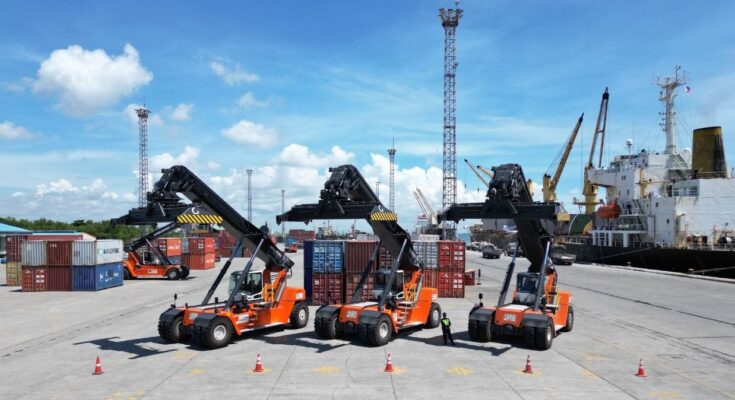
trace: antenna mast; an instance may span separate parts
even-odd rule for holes
[[[675,74],[671,76],[661,77],[657,78],[655,84],[661,88],[659,100],[665,104],[665,112],[659,113],[663,119],[659,124],[664,132],[666,137],[666,147],[664,151],[665,154],[676,154],[675,119],[676,114],[674,106],[674,100],[676,96],[676,88],[685,84],[688,82],[687,74],[681,70],[681,66],[675,66]]]
[[[146,109],[145,104],[140,108],[135,109],[138,119],[139,141],[139,207],[147,207],[148,177],[148,144],[147,121],[150,111]]]

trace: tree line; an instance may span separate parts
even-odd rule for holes
[[[70,223],[51,220],[43,218],[33,220],[25,219],[18,219],[11,217],[0,217],[0,223],[6,224],[32,231],[57,230],[70,230],[89,234],[99,239],[120,239],[126,242],[141,236],[142,232],[138,227],[121,225],[113,227],[110,221],[77,220]]]

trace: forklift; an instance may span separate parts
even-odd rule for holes
[[[249,332],[270,328],[302,328],[308,324],[309,314],[304,288],[289,287],[287,283],[294,263],[271,241],[267,231],[254,225],[243,217],[192,172],[182,165],[162,170],[162,176],[148,195],[149,204],[159,204],[164,208],[164,204],[174,198],[179,199],[177,194],[182,194],[196,205],[206,207],[222,218],[222,226],[238,239],[235,249],[220,271],[200,304],[176,306],[177,295],[174,295],[174,304],[160,315],[158,323],[158,334],[169,343],[183,342],[196,338],[205,348],[214,349],[227,346],[234,338]],[[230,274],[226,301],[213,296],[227,273],[236,254],[240,254],[243,247],[250,249],[251,256],[242,270]],[[265,268],[261,271],[252,271],[255,258],[265,261]]]
[[[560,205],[554,202],[534,202],[520,164],[505,164],[493,168],[493,179],[490,183],[485,202],[454,204],[439,216],[439,220],[449,220],[457,222],[464,219],[513,219],[517,227],[518,238],[512,260],[506,273],[496,307],[484,307],[481,303],[472,309],[469,315],[468,330],[470,338],[475,341],[486,342],[506,336],[522,337],[525,346],[542,350],[549,349],[558,333],[571,331],[574,323],[574,313],[571,293],[558,289],[558,274],[550,255],[553,227]],[[516,261],[521,246],[531,264],[528,271],[517,273],[516,286],[509,302],[507,300]]]
[[[320,201],[316,204],[302,204],[277,217],[277,222],[298,221],[308,223],[313,220],[353,219],[365,219],[380,239],[364,268],[355,292],[348,303],[324,305],[316,311],[314,326],[317,336],[323,339],[332,339],[347,333],[356,333],[364,344],[371,346],[383,346],[401,331],[413,327],[437,328],[440,322],[441,308],[437,302],[439,290],[423,286],[423,266],[418,260],[409,235],[398,223],[396,213],[385,208],[358,170],[353,165],[343,165],[329,170],[331,174],[320,193]],[[382,245],[396,257],[390,269],[382,269],[375,272],[375,288],[369,301],[360,301],[362,288],[377,260]]]

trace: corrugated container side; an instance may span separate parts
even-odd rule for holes
[[[123,268],[122,263],[110,263],[106,264],[87,266],[72,266],[72,287],[74,291],[94,291],[106,289],[112,287],[123,285]]]
[[[453,268],[449,270],[439,271],[439,288],[438,286],[439,297],[454,298],[463,298],[465,286],[464,281],[464,269]]]
[[[47,241],[47,266],[58,266],[71,267],[72,263],[72,249],[73,241]]]
[[[182,254],[186,254],[189,253],[189,249],[188,251],[189,245],[189,238],[185,237],[181,239],[181,250]]]
[[[304,269],[311,269],[313,266],[313,259],[314,241],[309,240],[304,242],[303,247],[303,251]]]
[[[362,274],[360,273],[345,273],[345,301],[350,301],[357,288]],[[361,297],[357,300],[362,301],[366,301],[370,300],[372,296],[372,292],[374,288],[374,281],[375,279],[373,275],[369,275],[366,279],[362,286]]]
[[[393,265],[395,261],[391,254],[389,250],[384,247],[381,246],[380,254],[379,259],[379,267],[382,268],[392,268]]]
[[[370,259],[378,243],[374,241],[346,241],[344,244],[344,269],[345,273],[362,273],[367,263]],[[375,269],[375,265],[373,265],[373,270]]]
[[[95,265],[122,262],[124,254],[122,240],[88,240],[74,241],[72,244],[72,265]]]
[[[20,261],[8,261],[6,264],[6,286],[22,286],[22,269]]]
[[[465,263],[465,247],[463,242],[459,241],[438,241],[438,266],[440,270],[458,267],[464,267]]]
[[[344,296],[343,275],[340,273],[318,273],[314,272],[312,276],[312,290],[311,305],[321,305],[339,303],[343,302]]]
[[[193,238],[188,238],[188,253],[193,254],[200,254],[213,253],[215,249],[215,238],[211,237],[195,237]]]
[[[220,250],[220,256],[224,258],[228,258],[232,255],[233,249],[232,247],[221,247]]]
[[[189,253],[186,257],[188,264],[184,264],[192,270],[202,270],[211,269],[215,267],[215,255],[212,251],[212,253],[203,254],[199,254]]]
[[[7,260],[10,262],[20,262],[22,259],[23,248],[23,244],[27,237],[27,235],[9,235],[6,239],[6,250]]]
[[[179,256],[182,254],[181,247],[181,238],[158,238],[155,243],[158,247],[166,256]]]
[[[72,266],[47,266],[47,291],[72,291]]]
[[[42,241],[34,241],[28,240],[23,243],[22,265],[27,266],[43,266],[47,264],[47,258],[46,243]]]
[[[47,291],[47,269],[43,266],[22,266],[22,291],[27,292]]]
[[[47,235],[37,234],[28,236],[26,240],[39,241],[67,241],[82,240],[84,235],[80,234],[51,234]]]
[[[439,288],[439,271],[436,269],[425,269],[423,272],[423,279],[422,286],[426,288]]]
[[[343,271],[344,263],[344,242],[340,241],[315,241],[314,244],[312,269],[313,267],[315,273],[340,273]]]

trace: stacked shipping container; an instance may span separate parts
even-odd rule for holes
[[[72,242],[72,290],[77,291],[95,291],[123,285],[123,264],[122,263],[124,256],[123,243],[119,240],[82,240]]]
[[[21,265],[23,247],[23,243],[26,239],[27,235],[14,235],[6,237],[6,250],[7,254],[6,275],[6,286],[21,286],[23,275]]]
[[[439,282],[438,288],[440,297],[464,298],[465,247],[464,242],[458,241],[438,241],[438,260]]]
[[[211,269],[215,267],[216,254],[215,251],[215,238],[211,237],[192,237],[187,239],[188,243],[188,253],[183,256],[182,264],[193,270],[200,270]]]
[[[311,243],[313,247],[311,260],[312,270],[312,284],[311,303],[315,305],[322,305],[337,302],[343,302],[344,296],[344,242],[340,241],[315,241]]]
[[[172,264],[180,264],[182,257],[182,238],[160,238],[156,239],[154,245],[156,245],[161,252],[167,257]]]
[[[316,231],[309,231],[301,229],[291,229],[288,233],[288,237],[296,240],[298,246],[300,247],[307,241],[314,241],[316,237]]]

